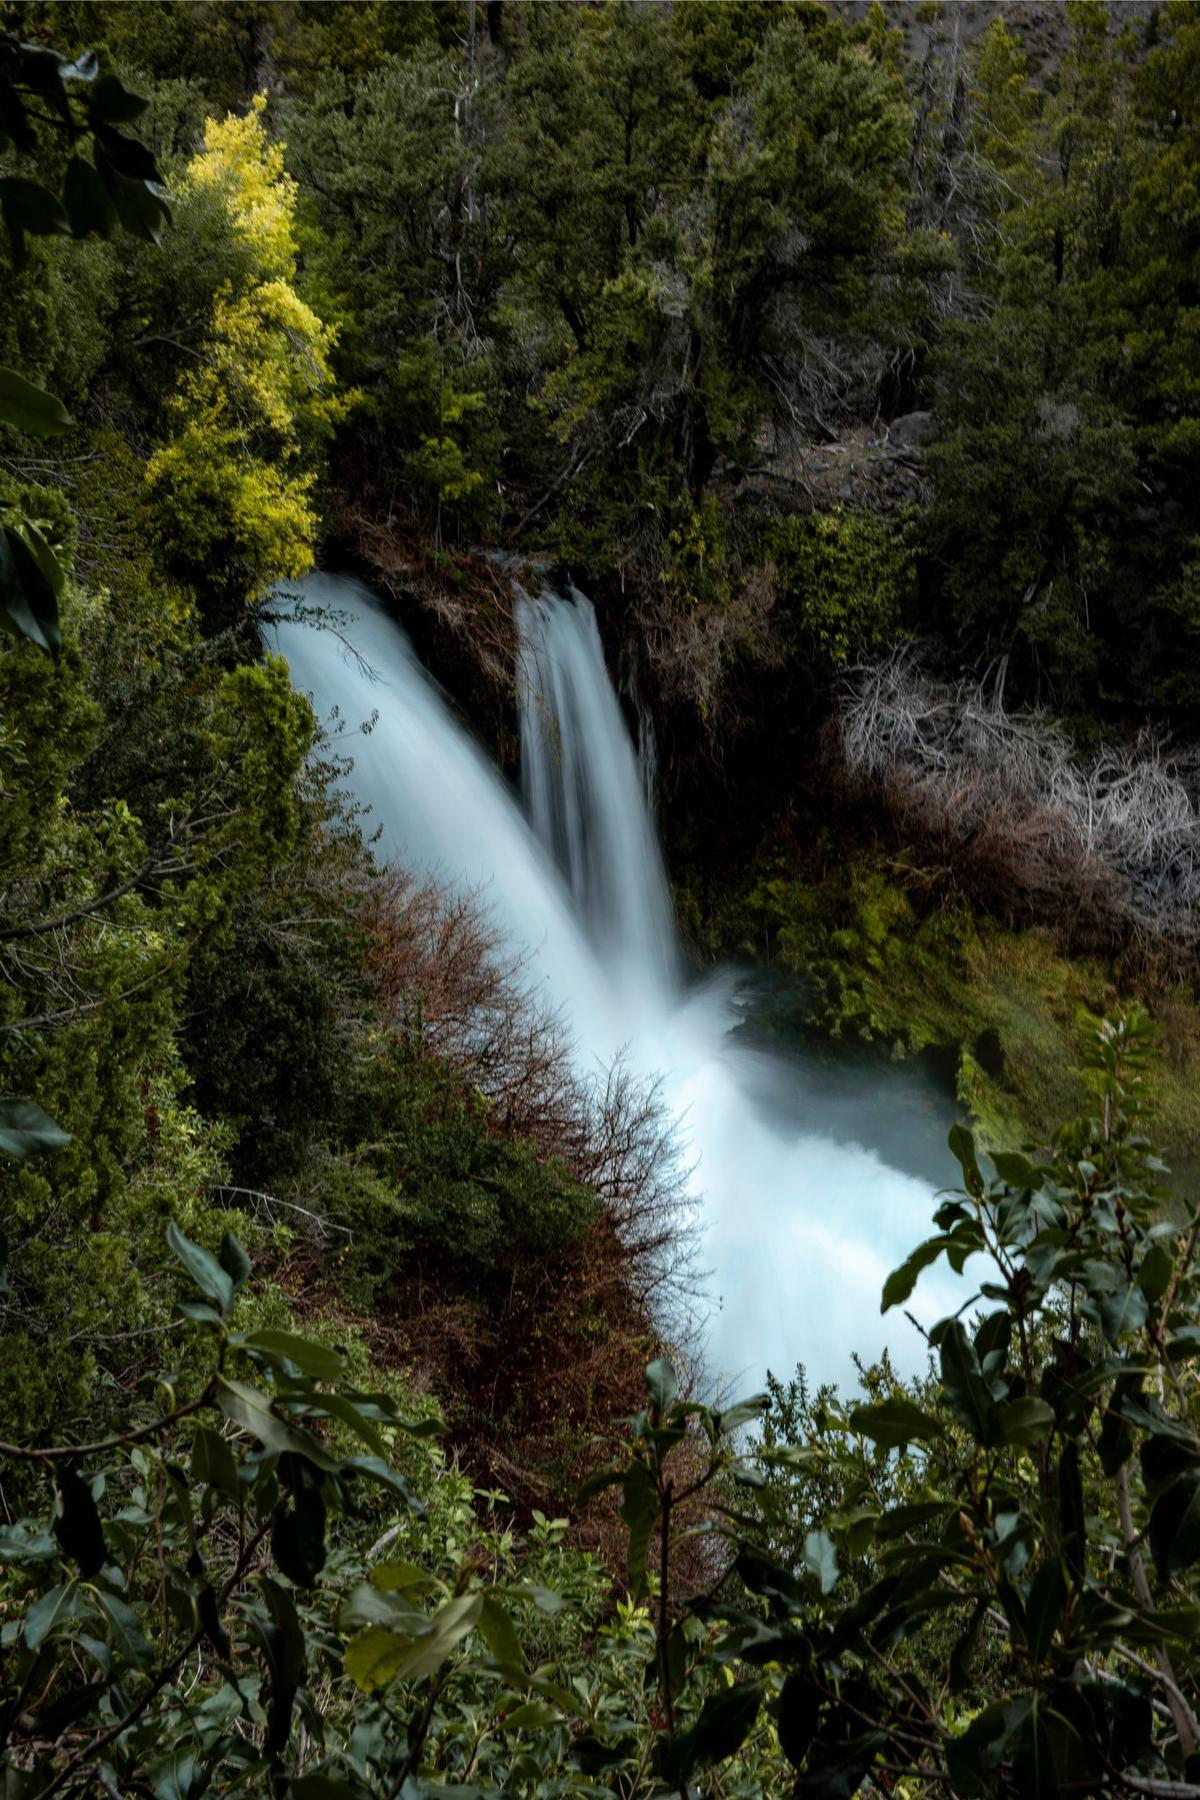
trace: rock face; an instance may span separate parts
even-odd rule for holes
[[[932,440],[936,430],[932,414],[927,411],[916,411],[894,418],[887,428],[887,440],[890,445],[908,448],[919,448]]]

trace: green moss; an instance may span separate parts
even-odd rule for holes
[[[1059,1124],[1085,1108],[1087,1090],[1081,1064],[1090,1017],[1134,998],[1146,1001],[1157,1023],[1160,1049],[1157,1093],[1163,1138],[1185,1193],[1200,1185],[1200,999],[1185,989],[1153,994],[1106,961],[1066,957],[1049,932],[1011,929],[960,906],[921,913],[914,894],[883,869],[862,857],[810,884],[782,862],[760,869],[748,892],[727,903],[710,929],[725,937],[725,948],[759,959],[765,942],[788,975],[803,977],[801,1008],[806,1026],[837,1040],[873,1043],[891,1059],[942,1050],[952,1065],[958,1098],[975,1120],[984,1145],[1045,1144]]]

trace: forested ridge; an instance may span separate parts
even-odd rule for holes
[[[849,1796],[1200,1795],[1200,1410],[1198,853],[1200,849],[1200,15],[1191,4],[825,4],[815,0],[55,0],[3,0],[0,11],[0,1761],[5,1800],[84,1795],[409,1800],[429,1792]],[[715,1391],[693,1323],[703,1270],[686,1149],[659,1088],[627,1064],[583,1066],[481,901],[387,864],[350,780],[360,721],[320,717],[292,684],[271,628],[314,566],[372,581],[499,767],[517,764],[515,582],[549,569],[587,587],[630,720],[653,721],[655,794],[679,921],[696,967],[731,955],[769,965],[780,983],[767,1029],[884,1063],[926,1059],[944,1081],[960,1178],[879,1298],[893,1317],[935,1264],[966,1272],[963,1308],[928,1331],[928,1374],[904,1381],[886,1357],[839,1394],[785,1368],[745,1402]]]

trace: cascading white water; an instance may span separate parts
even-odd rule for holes
[[[380,854],[454,886],[475,889],[512,945],[527,952],[530,983],[569,1024],[582,1059],[608,1061],[622,1051],[646,1077],[658,1077],[696,1171],[715,1300],[706,1335],[713,1379],[761,1378],[768,1367],[785,1378],[803,1360],[812,1380],[848,1381],[854,1353],[873,1358],[886,1344],[902,1371],[924,1367],[925,1349],[915,1329],[895,1313],[881,1321],[878,1298],[887,1272],[930,1230],[931,1188],[885,1165],[872,1151],[822,1134],[820,1119],[782,1122],[765,1099],[780,1071],[729,1039],[736,1020],[728,982],[686,987],[661,857],[590,605],[578,592],[519,602],[523,777],[532,830],[503,782],[456,720],[396,626],[360,582],[315,574],[301,584],[302,615],[278,627],[279,646],[322,717],[336,711],[344,727],[378,715],[353,750],[352,788],[378,824]],[[962,1301],[948,1278],[926,1279],[912,1309],[926,1324]],[[318,608],[340,615],[336,635],[303,616]]]
[[[574,587],[567,598],[549,595],[519,598],[516,613],[519,636],[518,677],[521,729],[521,774],[527,814],[542,845],[563,868],[578,915],[627,1007],[659,1009],[679,992],[679,959],[668,886],[657,840],[645,803],[636,759],[607,670],[593,607]]]

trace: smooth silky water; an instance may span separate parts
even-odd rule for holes
[[[863,1068],[856,1097],[840,1084],[840,1105],[825,1104],[830,1087],[794,1053],[784,1058],[747,1044],[733,972],[697,984],[686,976],[658,842],[624,718],[607,672],[593,609],[576,589],[517,601],[523,807],[455,717],[393,620],[361,582],[315,573],[293,589],[300,607],[271,633],[321,717],[336,716],[344,733],[341,748],[352,755],[351,792],[370,812],[379,857],[476,893],[513,949],[523,953],[529,987],[567,1025],[584,1066],[607,1066],[620,1054],[646,1079],[658,1079],[690,1164],[710,1296],[705,1323],[707,1361],[715,1386],[759,1384],[768,1368],[785,1379],[803,1361],[811,1379],[853,1385],[853,1353],[870,1360],[886,1346],[905,1374],[925,1368],[925,1343],[900,1312],[879,1315],[885,1275],[932,1229],[933,1181],[888,1165],[868,1144],[886,1070]],[[925,1275],[909,1307],[925,1325],[962,1303],[952,1276]],[[321,615],[336,615],[336,630],[321,629]],[[882,1108],[895,1123],[897,1095]]]

